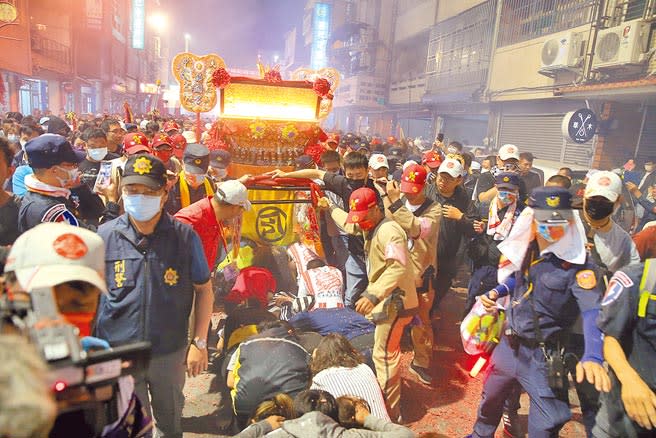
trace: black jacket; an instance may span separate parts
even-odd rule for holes
[[[465,189],[461,186],[457,186],[452,196],[447,198],[440,194],[435,184],[426,185],[426,195],[435,202],[438,202],[444,206],[449,205],[454,206],[464,213],[462,219],[458,220],[442,218],[440,233],[440,238],[438,242],[438,265],[446,263],[455,263],[455,257],[461,242],[462,236],[470,236],[474,235],[473,224],[474,215],[473,204]]]

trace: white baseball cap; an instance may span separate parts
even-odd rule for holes
[[[589,179],[585,188],[584,197],[588,198],[596,196],[601,196],[612,202],[616,202],[622,191],[622,182],[618,175],[609,171],[600,171],[593,174]]]
[[[36,288],[49,287],[72,281],[82,281],[92,284],[103,292],[107,291],[105,279],[105,246],[103,240],[98,234],[82,228],[63,223],[42,223],[24,233],[16,240],[9,253],[5,267],[5,272],[14,272],[22,288],[28,292]]]
[[[247,211],[251,209],[251,204],[248,198],[248,190],[242,183],[236,180],[229,180],[221,183],[217,188],[215,195],[219,201],[234,205],[238,205],[242,207]]]
[[[438,173],[442,173],[444,172],[450,175],[455,178],[463,176],[463,167],[460,161],[456,159],[452,158],[446,158],[442,163],[438,169]]]
[[[518,148],[513,144],[505,144],[500,148],[498,153],[499,157],[502,161],[509,159],[514,159],[519,160],[520,156]]]
[[[372,154],[369,160],[369,165],[372,169],[377,170],[384,167],[389,169],[389,166],[387,158],[382,154]]]

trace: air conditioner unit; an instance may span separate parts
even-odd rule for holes
[[[541,53],[541,70],[560,70],[558,69],[568,70],[580,66],[583,59],[581,52],[581,48],[582,40],[581,35],[573,32],[566,32],[544,42]]]
[[[593,62],[593,70],[615,68],[630,65],[637,65],[643,63],[647,58],[646,53],[648,49],[648,40],[650,29],[650,24],[642,20],[632,20],[611,28],[600,30],[598,34]]]

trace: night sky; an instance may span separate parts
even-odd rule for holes
[[[272,52],[277,50],[282,58],[284,51],[284,35],[296,25],[298,36],[301,30],[305,0],[193,0],[183,1],[165,0],[163,4],[168,3],[171,35],[171,55],[184,50],[184,33],[190,33],[190,51],[199,55],[215,53],[223,57],[229,67],[255,70],[258,51]],[[296,39],[300,42],[300,36]]]

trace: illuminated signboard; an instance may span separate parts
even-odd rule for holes
[[[132,0],[132,48],[137,49],[144,49],[145,35],[145,0]]]
[[[331,5],[324,3],[315,3],[313,14],[312,29],[311,66],[315,70],[327,67],[328,61],[327,51],[330,33],[331,11]]]
[[[316,121],[318,117],[319,103],[319,98],[310,85],[296,86],[278,85],[247,81],[237,82],[233,80],[230,85],[221,90],[221,118],[256,118],[266,120]]]

